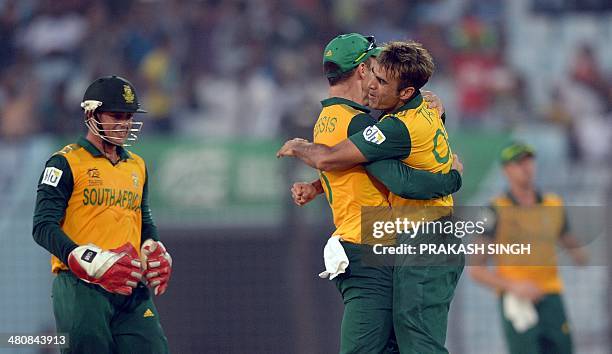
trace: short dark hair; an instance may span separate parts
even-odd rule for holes
[[[339,73],[340,67],[336,63],[330,62],[324,62],[324,72],[328,80],[330,87],[341,83],[347,80],[352,76],[356,69],[356,68],[343,73]]]
[[[355,71],[359,66],[356,67],[346,72],[338,74],[334,76],[330,77],[329,74],[339,73],[340,67],[336,64],[332,62],[324,62],[324,72],[328,80],[330,87],[341,83],[347,80],[352,76]],[[363,62],[369,70],[371,66],[371,58],[369,58]]]
[[[405,42],[391,42],[386,44],[377,59],[380,66],[384,68],[388,73],[399,80],[398,91],[409,87],[414,87],[417,91],[425,85],[433,73],[435,68],[431,55],[420,43],[411,41]]]

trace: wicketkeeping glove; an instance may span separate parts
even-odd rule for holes
[[[141,258],[143,266],[144,276],[149,286],[153,288],[155,295],[161,295],[166,291],[170,277],[172,268],[172,259],[162,242],[151,240],[153,239],[148,239],[141,245]]]
[[[78,277],[86,282],[96,284],[110,292],[129,296],[142,278],[141,264],[136,250],[131,243],[126,243],[118,248],[110,250],[103,250],[95,245],[91,244],[77,247],[69,254],[68,261],[68,265],[71,271]]]

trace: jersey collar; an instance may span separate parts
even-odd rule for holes
[[[338,104],[342,104],[347,105],[358,110],[362,111],[366,113],[370,113],[370,109],[353,101],[344,98],[338,97],[330,97],[332,98],[328,98],[321,101],[322,106],[325,107]]]
[[[506,190],[506,195],[511,202],[515,205],[519,205],[519,203],[513,195],[510,190]],[[543,198],[541,192],[537,189],[535,190],[536,198],[536,204],[542,204],[543,200]]]
[[[395,114],[399,112],[408,110],[410,109],[414,109],[420,106],[423,100],[420,90],[415,92],[415,93],[405,104],[393,111],[388,113],[389,114]]]
[[[88,140],[84,137],[80,137],[77,143],[79,145],[89,152],[92,156],[97,157],[101,157],[105,155]],[[126,160],[131,158],[129,152],[121,146],[117,146],[117,152],[121,160]]]

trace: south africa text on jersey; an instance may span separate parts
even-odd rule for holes
[[[138,193],[119,189],[103,188],[85,188],[83,192],[83,205],[99,206],[103,205],[108,206],[119,206],[122,208],[132,210],[140,209],[141,197]]]

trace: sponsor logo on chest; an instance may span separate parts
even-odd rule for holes
[[[88,179],[89,177],[88,184],[90,186],[98,186],[103,185],[103,181],[100,176],[100,171],[95,167],[91,168],[90,167],[87,171]]]

